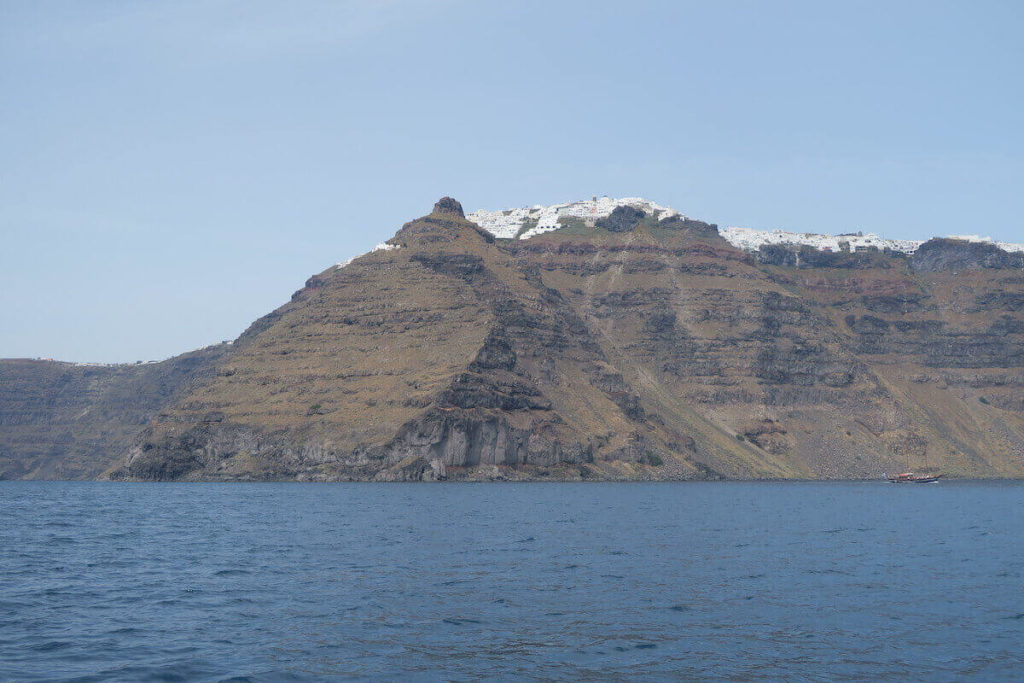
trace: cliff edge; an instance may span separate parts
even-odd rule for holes
[[[24,380],[23,409],[0,411],[5,420],[37,425],[7,442],[5,477],[105,476],[123,480],[373,480],[857,478],[906,469],[938,469],[960,477],[1019,477],[1024,475],[1024,266],[1019,255],[995,245],[948,239],[929,241],[908,252],[870,247],[832,252],[802,244],[759,244],[757,250],[738,248],[713,225],[643,200],[580,203],[468,215],[453,198],[442,198],[429,214],[408,223],[376,250],[311,277],[288,303],[252,324],[233,344],[219,347],[186,373],[171,372],[163,389],[117,389],[150,397],[130,409],[112,400],[85,399],[84,380]],[[60,429],[44,429],[46,414],[76,415],[89,400],[127,427],[96,436],[88,448],[61,451]],[[45,442],[51,455],[24,455]],[[18,404],[10,392],[0,407]],[[110,386],[135,386],[109,377]]]

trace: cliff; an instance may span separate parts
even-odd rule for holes
[[[87,468],[83,449],[75,457],[77,477],[107,468],[111,478],[141,480],[264,480],[856,478],[911,468],[936,468],[957,476],[1016,477],[1024,475],[1024,280],[1019,257],[992,245],[937,239],[908,254],[887,249],[834,254],[798,245],[764,245],[756,252],[736,248],[714,226],[638,200],[591,218],[582,202],[561,212],[523,210],[519,228],[502,212],[484,216],[510,238],[500,238],[465,217],[457,202],[446,198],[430,214],[405,225],[384,247],[314,276],[285,305],[263,318],[190,375],[137,405],[105,451],[98,436],[91,447],[106,454]],[[26,452],[54,436],[43,428],[40,408],[32,431],[5,452],[9,462],[29,462]],[[53,467],[8,466],[9,476],[57,476]],[[52,385],[25,380],[45,404]]]
[[[128,365],[85,365],[52,361],[20,359],[0,359],[0,479],[94,479],[121,460],[146,422],[153,418],[160,409],[205,373],[229,346],[223,345],[184,354],[163,362]]]

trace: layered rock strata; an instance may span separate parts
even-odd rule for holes
[[[643,202],[609,208],[605,217],[588,221],[573,219],[526,239],[500,239],[466,218],[459,203],[445,197],[429,215],[408,223],[380,249],[314,276],[282,307],[256,322],[236,341],[136,417],[136,429],[107,476],[135,480],[328,480],[854,478],[907,469],[938,469],[957,476],[1016,477],[1024,475],[1024,270],[1019,255],[991,245],[944,239],[925,243],[912,254],[891,250],[828,252],[791,244],[765,244],[753,253],[724,241],[716,227]],[[14,476],[39,476],[43,470],[22,468]]]

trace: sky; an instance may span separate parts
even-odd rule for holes
[[[1024,243],[1024,40],[1024,2],[797,1],[388,0],[0,0],[0,357],[39,357],[82,362],[126,362],[159,359],[238,336],[250,322],[287,301],[310,275],[373,247],[446,194],[460,199],[467,211],[554,203],[598,196],[641,196],[719,225],[829,233],[863,230],[902,240],[965,233]]]

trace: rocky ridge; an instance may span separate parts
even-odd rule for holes
[[[557,213],[558,227],[523,238],[540,220],[499,238],[486,220],[444,197],[429,215],[408,223],[379,249],[310,278],[288,303],[263,318],[174,389],[145,404],[132,437],[108,472],[111,478],[150,480],[336,480],[837,478],[876,477],[886,471],[932,468],[961,476],[1022,476],[1024,466],[1024,267],[1019,255],[990,244],[934,239],[912,253],[875,249],[830,252],[791,242],[738,249],[716,227],[648,202],[605,202],[606,215],[582,217]],[[51,476],[24,467],[12,476]]]

